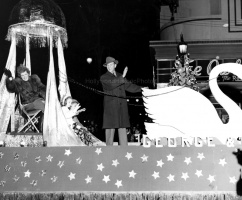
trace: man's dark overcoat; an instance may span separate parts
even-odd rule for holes
[[[103,90],[106,93],[104,97],[104,103],[103,124],[103,128],[105,129],[116,128],[125,128],[130,127],[130,125],[126,95],[125,91],[132,92],[132,93],[141,92],[141,87],[131,83],[124,78],[123,79],[122,74],[116,72],[116,76],[111,73],[108,70],[106,73],[101,76],[100,80],[102,84]]]

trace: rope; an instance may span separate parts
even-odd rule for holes
[[[145,96],[128,96],[124,97],[111,94],[110,94],[106,92],[101,91],[94,88],[92,88],[81,83],[76,81],[73,79],[64,74],[60,71],[60,73],[67,77],[68,82],[71,82],[75,84],[79,85],[84,88],[88,90],[90,90],[100,95],[112,96],[113,97],[124,99],[140,98],[141,99],[145,98],[158,96],[168,94],[174,92],[175,92],[182,89],[186,87],[187,86],[180,86],[182,87],[165,93],[151,95]],[[217,79],[217,77],[214,78],[206,81],[207,83],[212,80],[215,79]],[[204,88],[206,87],[208,86],[204,86]]]

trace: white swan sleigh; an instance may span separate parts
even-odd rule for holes
[[[221,106],[225,109],[229,116],[229,122],[225,125],[219,117],[216,110],[210,101],[203,95],[189,88],[178,86],[173,86],[157,89],[143,89],[143,97],[145,109],[151,119],[153,119],[153,123],[145,123],[145,127],[147,132],[147,136],[151,139],[164,137],[168,138],[187,137],[198,137],[202,138],[209,137],[215,137],[225,144],[227,138],[237,138],[242,136],[242,111],[238,105],[221,91],[218,85],[217,80],[218,75],[222,72],[230,72],[242,79],[242,65],[234,63],[225,63],[216,66],[210,73],[209,80],[209,84],[212,94]]]

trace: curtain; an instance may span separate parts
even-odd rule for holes
[[[6,135],[7,128],[9,121],[11,115],[13,115],[15,106],[15,94],[13,93],[9,93],[7,90],[5,82],[7,77],[3,74],[0,84],[0,140],[4,140],[4,139]],[[10,70],[11,72],[13,77],[15,77],[16,56],[16,39],[14,34],[13,33],[11,40],[11,45],[8,58],[7,61],[6,66],[5,68]]]
[[[49,70],[47,80],[46,98],[45,107],[44,121],[43,128],[43,136],[45,141],[47,141],[47,146],[84,146],[84,145],[80,139],[78,138],[76,134],[71,131],[67,123],[61,107],[60,103],[58,99],[56,81],[54,68],[53,51],[53,40],[51,35],[49,36],[50,40],[49,44],[50,44],[49,50],[50,56]]]
[[[31,68],[30,53],[30,48],[29,44],[30,46],[29,42],[30,44],[29,36],[27,33],[26,40],[26,66],[30,71],[30,75],[31,73]]]
[[[62,101],[65,96],[71,96],[71,95],[70,91],[67,77],[65,61],[64,58],[63,49],[60,37],[58,39],[58,46],[57,44],[58,50],[58,57],[59,75],[59,85],[58,89],[60,96],[60,100]]]

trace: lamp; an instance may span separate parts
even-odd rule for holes
[[[187,43],[185,43],[183,38],[183,34],[180,34],[180,41],[182,41],[178,44],[177,48],[178,52],[179,55],[183,55],[187,54]]]

